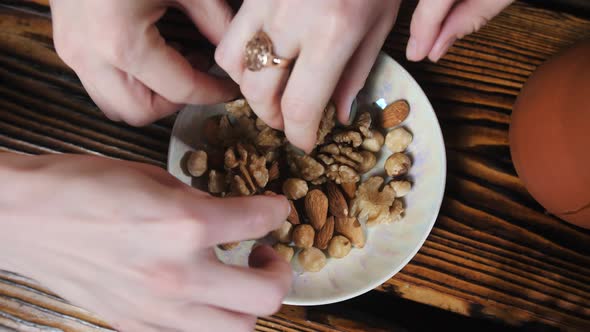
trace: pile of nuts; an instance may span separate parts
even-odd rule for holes
[[[243,98],[226,104],[227,114],[210,118],[204,124],[203,132],[208,145],[207,151],[201,150],[190,152],[186,160],[186,171],[193,177],[208,176],[208,192],[221,197],[236,196],[285,194],[291,205],[291,212],[280,228],[269,234],[274,243],[273,248],[290,263],[296,255],[296,261],[304,272],[318,272],[327,264],[327,257],[339,259],[348,255],[353,248],[364,248],[366,240],[363,224],[368,227],[400,220],[405,209],[401,200],[411,189],[412,184],[404,178],[411,166],[411,160],[405,152],[413,138],[412,134],[400,125],[408,116],[410,108],[406,100],[399,100],[389,105],[381,112],[379,122],[368,112],[360,112],[351,126],[342,127],[335,124],[335,108],[332,103],[326,107],[317,135],[316,148],[309,154],[303,154],[287,142],[282,132],[272,129],[257,117]],[[389,181],[380,176],[372,176],[362,181],[362,175],[374,169],[384,144],[391,153],[385,163],[384,169]],[[231,250],[240,243],[230,243],[219,246],[225,250]]]

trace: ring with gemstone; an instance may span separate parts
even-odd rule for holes
[[[249,40],[245,48],[244,57],[246,68],[251,71],[258,71],[265,67],[286,68],[290,66],[293,60],[280,57],[273,53],[273,44],[269,36],[264,31],[259,31]]]

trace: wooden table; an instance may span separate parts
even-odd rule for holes
[[[567,224],[549,215],[529,196],[516,175],[511,162],[507,136],[512,105],[526,78],[545,60],[573,42],[590,36],[590,15],[578,10],[574,15],[535,7],[518,1],[478,33],[458,42],[438,64],[405,62],[403,54],[408,36],[409,18],[414,4],[404,3],[398,22],[384,49],[406,67],[422,86],[433,103],[444,132],[448,157],[447,191],[441,213],[431,234],[421,250],[403,270],[376,290],[356,299],[339,304],[309,308],[285,306],[276,316],[259,319],[257,331],[396,331],[396,316],[404,315],[404,306],[396,304],[400,297],[471,317],[489,318],[512,326],[590,331],[590,232]],[[0,6],[0,151],[34,154],[49,153],[80,153],[104,155],[149,163],[164,167],[173,117],[140,129],[107,121],[88,97],[74,74],[57,57],[52,44],[50,16],[46,6],[18,1],[1,1]],[[0,277],[0,330],[46,331],[47,326],[66,331],[95,331],[108,328],[107,323],[85,311],[74,307],[30,280],[4,272]],[[186,22],[173,15],[161,27],[179,42],[187,42],[207,48]]]

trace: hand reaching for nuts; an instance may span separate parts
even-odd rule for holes
[[[0,180],[5,190],[0,191],[0,226],[0,268],[15,271],[35,278],[70,301],[102,315],[119,331],[253,331],[256,315],[270,315],[278,309],[291,284],[291,270],[288,264],[268,246],[259,246],[250,255],[250,268],[226,266],[217,260],[212,249],[216,244],[261,237],[282,224],[288,215],[289,205],[284,196],[239,197],[220,199],[185,185],[160,168],[142,164],[88,156],[59,155],[31,157],[1,153],[0,158]]]

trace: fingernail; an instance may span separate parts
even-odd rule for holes
[[[411,61],[418,61],[418,47],[417,42],[415,37],[411,36],[407,44],[406,55],[407,59]]]
[[[255,268],[259,268],[263,267],[275,259],[274,249],[267,245],[259,245],[253,249],[249,257],[249,266]]]
[[[357,104],[356,98],[352,98],[352,100],[349,104],[348,102],[347,105],[350,105],[349,110],[349,114],[348,118],[347,125],[351,125],[353,122],[356,116],[357,110],[358,109]]]
[[[429,56],[430,61],[437,63],[439,59],[443,57],[454,42],[455,42],[456,38],[452,38],[444,42],[437,40]]]

